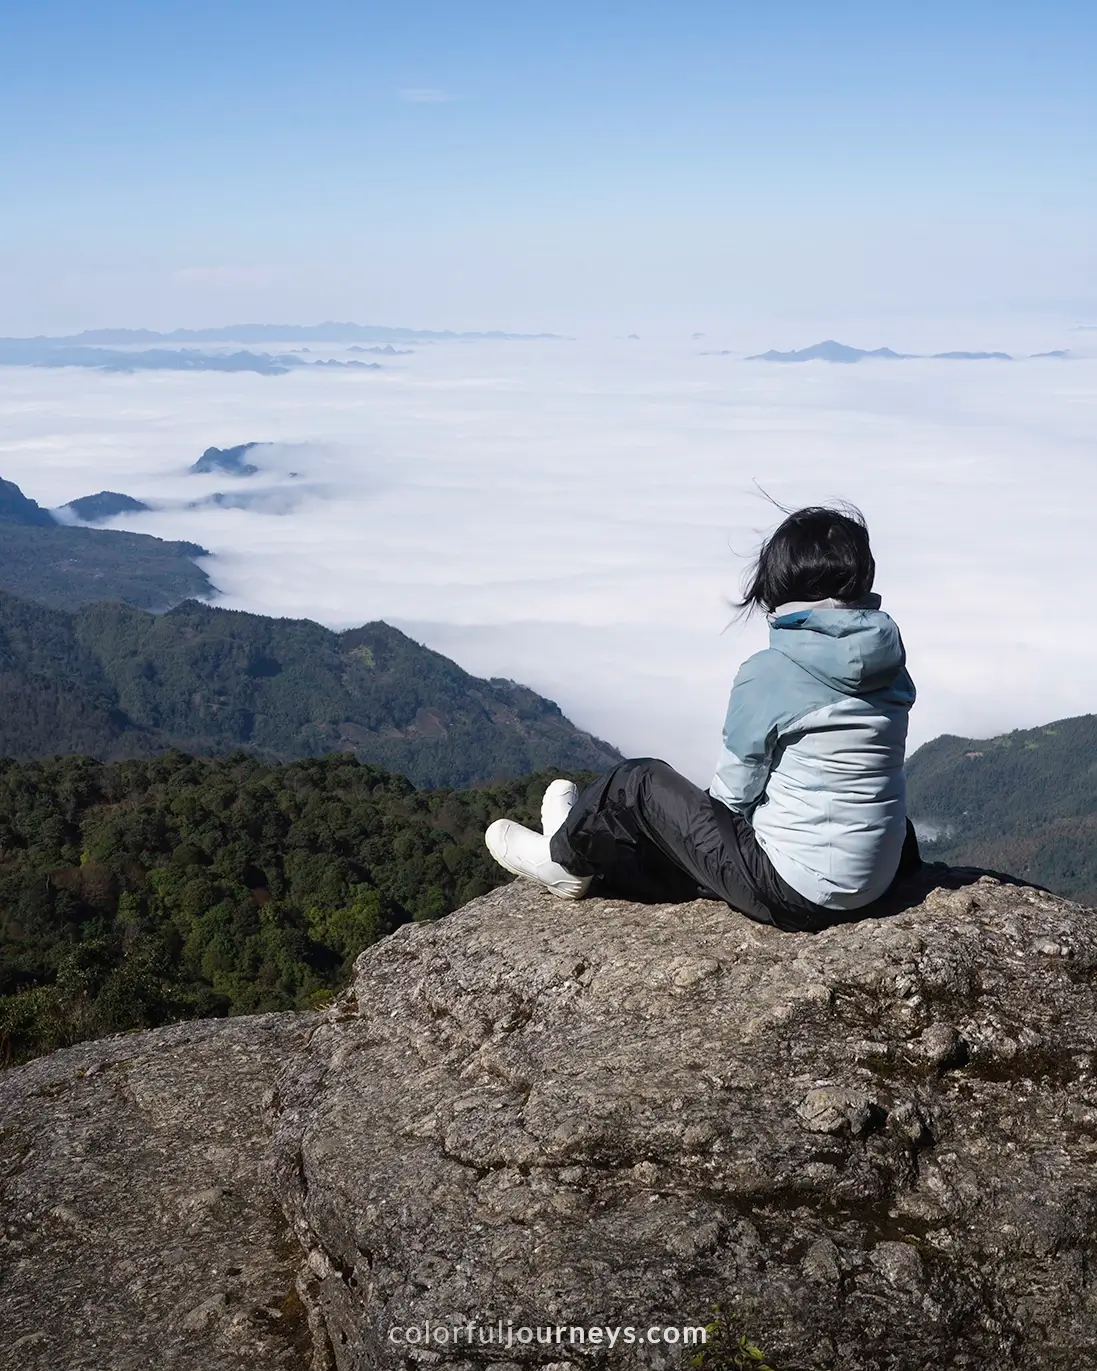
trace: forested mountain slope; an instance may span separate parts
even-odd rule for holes
[[[149,610],[163,609],[188,597],[206,597],[215,591],[210,579],[193,559],[208,555],[202,547],[188,542],[169,542],[144,534],[61,525],[15,484],[0,478],[0,589],[60,609],[73,609],[95,600],[116,599]]]
[[[185,542],[168,542],[145,534],[70,526],[18,524],[0,520],[0,589],[60,609],[73,609],[96,600],[117,599],[148,610],[160,610],[187,597],[210,596],[215,590],[208,576],[192,559],[207,554],[199,545]]]
[[[21,758],[81,752],[105,760],[152,755],[173,746],[204,755],[222,755],[243,747],[273,761],[344,752],[405,775],[421,786],[466,785],[553,767],[604,769],[620,759],[614,748],[571,725],[554,703],[511,681],[478,679],[381,621],[339,634],[307,620],[272,619],[188,601],[159,616],[111,602],[88,605],[70,615],[0,593],[0,754]]]
[[[917,750],[907,763],[909,807],[920,831],[923,855],[952,863],[984,866],[1012,873],[1084,902],[1097,901],[1097,715],[1083,715],[985,740],[942,735]]]

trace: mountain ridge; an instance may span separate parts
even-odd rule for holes
[[[15,483],[0,478],[0,524],[17,524],[22,526],[43,528],[55,526],[57,522],[51,513],[25,494]]]
[[[82,522],[66,522],[24,494],[17,484],[0,478],[0,589],[55,609],[72,610],[97,600],[116,599],[146,610],[163,610],[186,598],[210,598],[217,591],[206,571],[194,560],[212,555],[203,546],[185,541],[167,541],[151,535],[124,530],[106,530],[87,526],[121,512],[146,510],[150,507],[122,493],[104,492],[70,501],[58,511]]]
[[[272,762],[343,752],[408,777],[421,786],[478,784],[554,766],[603,771],[621,759],[615,748],[572,724],[555,703],[510,680],[478,678],[380,620],[338,634],[310,620],[276,619],[188,600],[158,615],[117,602],[94,602],[70,614],[0,592],[0,753],[19,759],[78,752],[104,760],[149,756],[173,747],[207,757],[243,749]]]
[[[906,761],[908,803],[926,858],[1008,870],[1068,897],[1097,902],[1097,714],[1064,717],[1041,726],[980,739],[946,733],[922,745]]]
[[[0,521],[0,589],[55,609],[71,609],[106,598],[116,598],[146,610],[163,610],[187,597],[209,597],[217,592],[212,580],[193,559],[210,555],[205,548],[190,542],[163,540],[148,534],[71,525],[36,526]]]
[[[364,325],[349,321],[328,320],[315,325],[246,323],[202,328],[180,328],[164,331],[136,328],[98,328],[65,335],[39,335],[0,337],[0,349],[7,344],[35,344],[45,346],[70,346],[137,345],[166,342],[175,343],[237,342],[246,344],[308,341],[340,343],[465,340],[534,340],[563,339],[563,335],[544,332],[530,334],[500,330],[473,331],[420,329],[398,326]]]
[[[834,363],[851,364],[869,359],[896,360],[1014,360],[1009,353],[997,351],[948,351],[931,354],[909,354],[897,352],[887,347],[872,349],[862,349],[828,339],[798,350],[783,351],[772,349],[764,353],[747,356],[746,361],[759,360],[782,363],[797,363],[818,360]],[[1038,354],[1042,356],[1058,355],[1065,356],[1065,354]]]
[[[271,376],[282,375],[294,369],[331,368],[359,371],[376,371],[381,369],[380,363],[355,360],[323,359],[310,361],[292,354],[274,354],[240,350],[232,352],[210,352],[196,348],[153,348],[129,351],[93,344],[83,344],[51,339],[0,339],[0,366],[77,367],[124,373],[151,370],[250,372]]]

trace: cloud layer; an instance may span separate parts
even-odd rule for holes
[[[862,505],[872,529],[884,602],[901,624],[920,698],[911,725],[916,743],[943,731],[982,734],[1096,709],[1097,640],[1080,626],[1097,582],[1089,552],[1096,481],[1092,435],[1097,429],[1097,360],[1016,362],[1007,367],[930,361],[772,367],[645,340],[598,345],[557,341],[434,345],[371,374],[313,369],[277,376],[0,369],[0,472],[45,506],[109,488],[157,506],[112,525],[200,542],[217,554],[208,567],[228,606],[317,619],[336,627],[384,617],[478,673],[512,676],[555,698],[572,718],[631,753],[663,755],[701,782],[708,779],[728,689],[739,661],[765,641],[764,624],[728,624],[746,557],[778,516],[754,483],[788,506],[841,497]],[[240,482],[185,472],[204,448],[265,439],[259,475]]]

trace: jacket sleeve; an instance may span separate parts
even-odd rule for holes
[[[763,797],[772,764],[779,724],[772,682],[766,683],[766,672],[758,659],[765,654],[757,654],[742,664],[733,684],[723,731],[723,743],[709,792],[714,798],[741,814],[748,815]]]

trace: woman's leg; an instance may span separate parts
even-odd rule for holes
[[[578,876],[598,876],[598,894],[654,903],[685,901],[703,896],[720,899],[759,922],[776,922],[766,897],[768,861],[757,847],[750,824],[660,760],[636,759],[621,764],[586,790],[550,842],[551,859]]]

